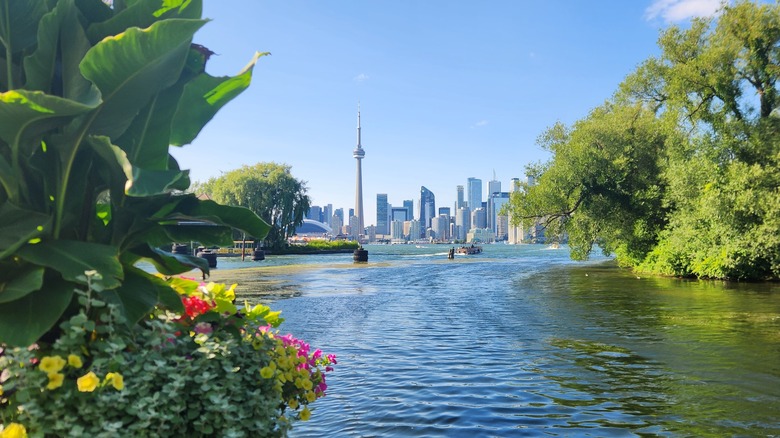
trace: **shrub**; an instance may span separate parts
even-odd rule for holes
[[[235,307],[234,287],[179,278],[167,279],[168,283],[181,294],[185,311],[178,314],[162,307],[128,332],[117,306],[100,301],[95,293],[96,273],[85,278],[89,288],[78,292],[79,312],[61,325],[62,336],[51,344],[40,343],[28,348],[6,348],[0,355],[1,380],[0,413],[8,436],[22,428],[33,436],[203,436],[285,436],[294,419],[308,420],[310,403],[326,394],[325,374],[336,361],[334,356],[311,350],[308,344],[289,335],[281,336],[274,329],[283,320],[264,305]]]

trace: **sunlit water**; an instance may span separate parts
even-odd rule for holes
[[[780,284],[731,284],[637,277],[600,259],[585,264],[569,262],[567,249],[550,250],[537,245],[488,245],[483,254],[446,260],[447,246],[368,246],[370,263],[355,265],[349,255],[269,257],[265,264],[303,264],[302,269],[284,275],[291,288],[298,288],[302,296],[273,303],[286,319],[281,328],[338,357],[340,362],[329,378],[328,396],[314,403],[311,421],[296,424],[292,437],[444,436],[448,437],[581,436],[780,436]]]

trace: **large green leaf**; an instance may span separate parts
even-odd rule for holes
[[[5,282],[0,282],[0,303],[10,302],[19,299],[36,290],[40,289],[43,283],[44,268],[37,268],[31,270],[25,271],[9,280]]]
[[[184,171],[174,170],[149,170],[133,167],[132,179],[127,182],[126,191],[127,196],[143,197],[169,193],[173,190],[185,190],[190,186],[189,173],[188,169]]]
[[[113,138],[121,135],[133,121],[132,116],[148,104],[154,95],[176,82],[182,70],[193,34],[204,24],[205,20],[170,19],[155,23],[147,29],[131,28],[116,36],[106,38],[89,50],[80,65],[82,74],[94,83],[102,93],[103,103],[92,116],[89,129],[92,134],[106,135]]]
[[[174,225],[164,225],[163,227],[167,237],[166,241],[177,242],[181,242],[196,241],[205,246],[222,246],[231,245],[233,241],[233,229],[228,226],[222,226],[208,223],[187,221],[182,221]]]
[[[10,49],[10,53],[15,54],[20,52],[36,43],[38,23],[48,11],[46,0],[0,0],[0,45]]]
[[[197,19],[202,17],[202,0],[139,0],[107,20],[91,25],[88,30],[88,35],[91,41],[96,42],[108,36],[116,35],[131,27],[145,28],[160,20],[172,18],[184,18]]]
[[[54,326],[71,301],[74,291],[73,284],[66,282],[61,281],[54,283],[46,282],[42,288],[14,301],[0,304],[0,344],[4,343],[13,346],[27,346],[37,341],[40,337]]]
[[[263,239],[270,230],[270,226],[253,212],[247,208],[222,205],[210,200],[199,200],[193,195],[187,195],[172,209],[167,208],[159,211],[154,218],[160,220],[170,219],[185,220],[200,220],[220,225],[226,225],[240,230],[257,239]]]
[[[37,137],[56,126],[68,123],[71,117],[91,110],[96,107],[37,91],[17,90],[12,90],[0,94],[0,137],[12,147],[12,152],[17,156],[21,153],[18,149],[23,138]]]
[[[25,89],[50,92],[57,67],[57,55],[63,18],[66,14],[65,10],[74,8],[73,0],[59,0],[53,9],[41,18],[37,33],[37,46],[33,54],[24,59],[24,65],[26,77]]]
[[[102,275],[101,285],[106,289],[112,289],[120,286],[123,275],[122,266],[119,261],[117,248],[105,245],[78,241],[58,240],[52,240],[24,246],[18,250],[17,254],[26,261],[51,268],[61,273],[65,280],[83,283],[83,278],[85,271],[95,270]]]
[[[85,32],[75,8],[67,8],[65,12],[61,34],[62,45],[60,49],[61,57],[61,83],[63,97],[92,106],[96,106],[101,103],[101,94],[96,86],[82,75],[79,67],[81,62],[92,47],[92,45],[86,37]]]
[[[125,277],[122,284],[119,288],[107,291],[103,291],[100,295],[108,301],[119,305],[123,312],[128,324],[132,325],[136,323],[145,316],[149,314],[156,304],[158,303],[159,289],[171,289],[166,282],[135,267],[128,267],[125,272]]]
[[[222,107],[246,89],[250,84],[253,69],[258,59],[269,53],[256,53],[254,57],[249,63],[236,77],[214,77],[203,72],[186,85],[173,121],[170,143],[174,145],[183,145],[191,143],[203,128]]]
[[[89,136],[86,142],[101,158],[109,170],[111,188],[114,195],[118,195],[124,192],[127,182],[133,178],[133,168],[127,157],[125,152],[120,148],[111,144],[110,138],[103,136]]]
[[[18,207],[9,202],[0,205],[0,260],[8,256],[31,239],[41,236],[51,223],[51,217],[48,215]]]
[[[136,248],[132,251],[137,255],[151,262],[155,267],[158,272],[164,275],[176,275],[198,269],[207,274],[209,273],[208,262],[203,258],[185,254],[176,254],[147,246],[145,247]]]

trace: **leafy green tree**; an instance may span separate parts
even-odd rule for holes
[[[696,20],[689,29],[671,28],[660,37],[661,56],[649,59],[622,87],[626,95],[656,102],[659,116],[688,133],[686,139],[667,148],[668,164],[665,176],[669,186],[668,203],[675,210],[659,244],[640,269],[675,275],[740,279],[744,278],[759,279],[780,276],[779,207],[780,187],[780,120],[775,116],[779,101],[777,81],[780,70],[780,4],[764,4],[742,1],[724,8],[719,19]]]
[[[671,275],[737,279],[780,278],[780,125],[777,81],[780,69],[780,5],[740,1],[724,8],[717,19],[695,19],[689,28],[670,27],[659,38],[661,54],[644,62],[621,85],[614,98],[569,129],[556,125],[541,138],[541,144],[554,154],[550,162],[534,167],[540,184],[514,196],[511,206],[513,216],[528,221],[543,218],[553,233],[569,232],[573,258],[585,258],[597,243],[607,252],[614,252],[622,264],[643,270]]]
[[[659,175],[658,158],[666,137],[652,113],[639,105],[629,106],[606,103],[570,128],[557,124],[544,133],[539,140],[540,145],[554,155],[553,161],[529,169],[539,184],[531,186],[526,185],[512,197],[510,206],[513,218],[522,220],[526,227],[541,219],[547,238],[560,238],[567,232],[574,259],[586,259],[596,243],[608,252],[616,251],[622,262],[630,264],[642,260],[656,242],[657,234],[665,224],[663,197],[665,186]]]
[[[160,273],[171,275],[197,268],[209,270],[201,259],[162,252],[156,247],[175,241],[196,240],[214,245],[232,241],[233,226],[256,236],[264,236],[269,226],[247,209],[224,206],[181,193],[190,186],[189,176],[168,152],[170,145],[188,145],[216,112],[248,86],[257,56],[235,77],[214,77],[204,72],[209,51],[191,43],[195,32],[203,26],[202,0],[151,0],[117,1],[110,5],[98,0],[0,0],[0,343],[30,345],[77,310],[75,289],[86,285],[85,271],[95,271],[93,285],[102,301],[116,303],[131,324],[144,317],[158,302],[181,311],[180,296],[159,278],[133,266],[141,259],[153,262]],[[182,226],[181,221],[205,221],[217,226]]]
[[[310,198],[306,195],[307,189],[304,182],[293,177],[290,166],[276,163],[259,163],[252,166],[247,165],[216,178],[212,178],[195,188],[199,192],[208,194],[212,199],[223,204],[246,207],[272,226],[266,238],[266,245],[274,250],[287,246],[287,239],[293,235],[296,228],[301,224],[310,208]]]

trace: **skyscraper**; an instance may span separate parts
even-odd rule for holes
[[[377,233],[383,235],[390,234],[388,219],[389,215],[388,209],[389,205],[387,199],[387,194],[377,194],[377,199],[376,210],[377,214],[376,223],[376,227]]]
[[[364,227],[363,202],[362,187],[362,173],[361,162],[365,155],[364,151],[361,144],[361,125],[360,110],[358,105],[357,143],[357,147],[353,150],[353,156],[357,161],[356,184],[355,214],[357,218],[356,225],[358,229],[353,231],[353,235],[359,235],[363,233]]]
[[[500,193],[501,191],[501,182],[497,180],[496,181],[495,170],[493,173],[493,180],[489,181],[488,184],[488,191],[487,195],[488,199],[490,198],[493,193]]]
[[[464,188],[462,185],[458,185],[457,187],[456,185],[457,195],[457,202],[455,208],[456,211],[461,208],[465,206],[464,203],[465,203],[464,196]]]
[[[415,219],[414,218],[414,205],[413,200],[404,200],[402,205],[408,209],[408,214],[409,220]]]
[[[456,239],[461,240],[465,240],[467,234],[471,227],[471,223],[469,209],[465,207],[461,207],[456,213],[456,223],[455,221],[457,236],[456,234]]]
[[[430,225],[430,221],[436,215],[435,204],[435,197],[433,193],[425,187],[421,185],[420,200],[420,223],[421,233],[420,237],[425,237],[425,232]]]
[[[323,209],[323,214],[324,222],[331,226],[331,219],[333,215],[333,205],[331,204],[327,204]]]
[[[482,201],[482,180],[472,177],[467,179],[467,198],[468,206],[471,211],[481,207]]]
[[[498,229],[497,229],[499,214],[504,205],[509,202],[510,196],[509,192],[494,192],[489,196],[488,201],[487,222],[487,226],[498,235]]]

